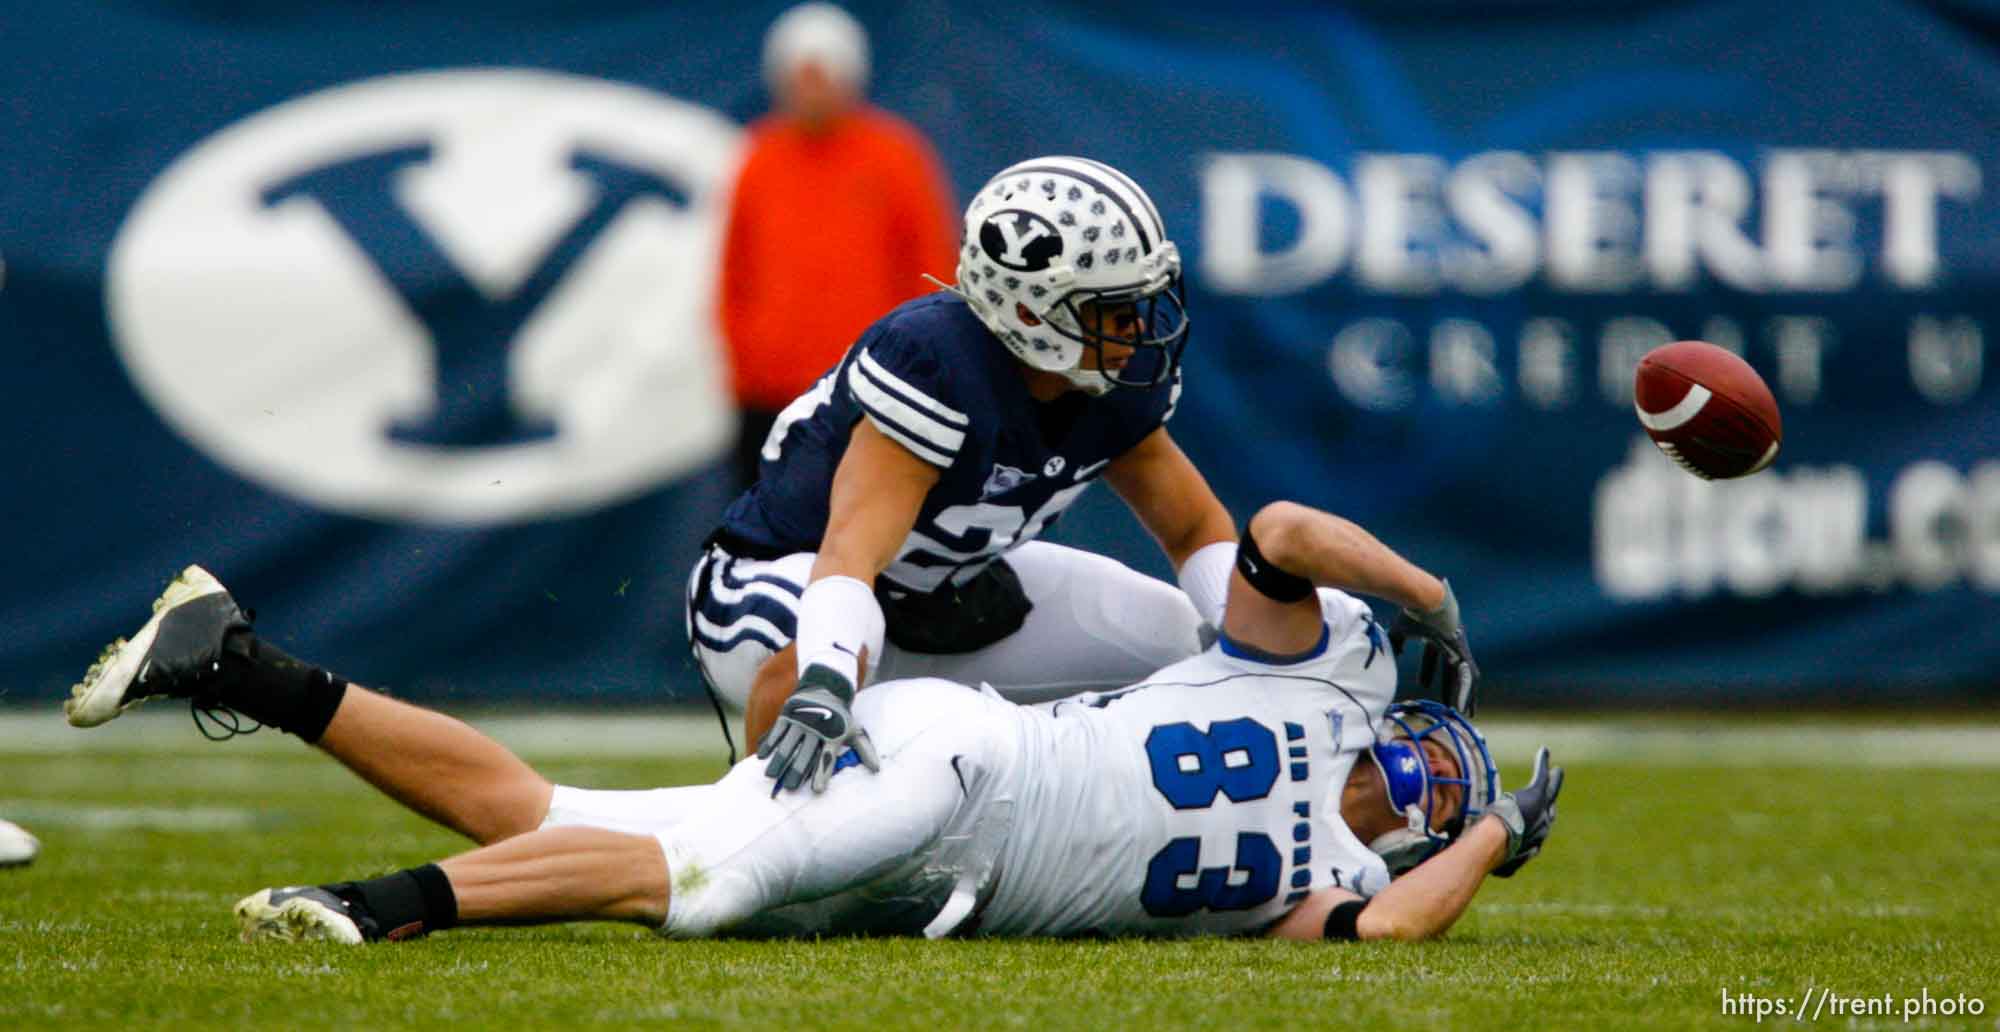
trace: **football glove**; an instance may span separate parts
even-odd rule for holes
[[[1405,641],[1413,637],[1423,638],[1424,645],[1418,678],[1418,688],[1469,718],[1475,713],[1479,673],[1460,620],[1458,603],[1448,581],[1444,581],[1444,598],[1438,607],[1425,613],[1403,608],[1391,627],[1390,640],[1393,651],[1400,656]]]
[[[1508,851],[1504,859],[1491,873],[1498,877],[1510,877],[1538,854],[1551,831],[1556,817],[1556,799],[1563,785],[1564,771],[1561,767],[1550,768],[1550,751],[1543,746],[1536,756],[1533,778],[1520,789],[1503,795],[1486,811],[1502,819],[1509,834]]]
[[[801,675],[796,689],[783,705],[775,723],[759,743],[755,757],[769,760],[765,772],[775,783],[772,791],[796,789],[809,778],[813,793],[826,789],[840,753],[851,746],[867,769],[878,772],[881,764],[867,732],[853,720],[850,708],[855,688],[846,677],[827,666],[813,663]]]

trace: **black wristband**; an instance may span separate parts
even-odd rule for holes
[[[1255,590],[1269,598],[1282,603],[1298,602],[1314,596],[1314,589],[1311,581],[1276,567],[1261,554],[1246,523],[1238,543],[1236,569]]]
[[[1360,938],[1358,930],[1358,918],[1367,905],[1367,901],[1357,899],[1338,904],[1329,912],[1324,926],[1323,935],[1325,939],[1354,941]]]

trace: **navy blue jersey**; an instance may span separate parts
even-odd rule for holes
[[[782,411],[763,447],[759,482],[730,506],[723,518],[724,539],[761,556],[817,551],[828,521],[830,487],[855,423],[865,415],[884,434],[942,472],[920,509],[913,531],[882,576],[900,586],[928,593],[949,579],[961,583],[1009,548],[1040,535],[1110,462],[1130,449],[1170,418],[1180,393],[1179,377],[1152,389],[1120,388],[1098,398],[1073,391],[1050,403],[1039,403],[1029,394],[1022,367],[956,295],[943,290],[903,304],[875,323],[817,384]]]

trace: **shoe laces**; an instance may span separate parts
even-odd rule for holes
[[[266,726],[234,710],[214,697],[195,696],[190,698],[190,713],[196,727],[204,737],[212,741],[225,741],[239,735],[252,734]]]

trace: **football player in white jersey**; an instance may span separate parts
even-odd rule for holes
[[[838,760],[825,793],[779,792],[751,758],[713,785],[643,791],[592,791],[552,785],[496,743],[456,720],[366,690],[286,656],[255,635],[227,590],[196,566],[173,583],[134,639],[109,647],[65,705],[72,723],[91,727],[156,694],[188,697],[300,735],[403,804],[483,844],[471,852],[376,879],[259,890],[236,905],[246,939],[394,940],[459,925],[611,919],[645,923],[675,937],[736,933],[1279,935],[1301,938],[1425,938],[1454,923],[1488,873],[1509,875],[1538,852],[1551,829],[1563,776],[1543,750],[1525,787],[1503,795],[1483,739],[1457,711],[1433,702],[1394,704],[1394,653],[1367,606],[1342,592],[1365,592],[1420,612],[1441,604],[1445,586],[1348,521],[1282,502],[1260,511],[1243,533],[1218,644],[1127,689],[1031,707],[937,678],[885,682],[860,692],[853,713],[880,749],[880,770],[867,770],[851,751]]]

